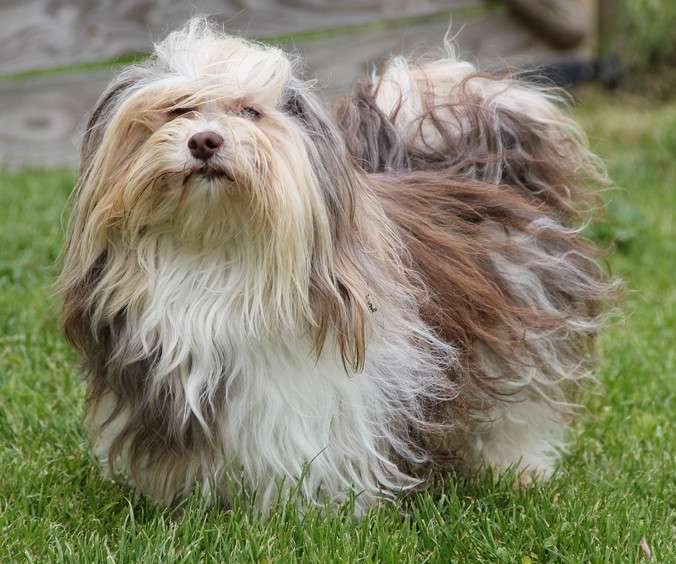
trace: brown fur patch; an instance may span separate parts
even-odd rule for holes
[[[528,385],[533,393],[538,389],[555,401],[574,402],[578,384],[573,371],[589,365],[595,330],[572,332],[565,330],[567,321],[580,319],[593,320],[615,294],[614,285],[596,262],[599,252],[578,234],[554,229],[534,230],[531,222],[542,216],[542,211],[518,193],[502,188],[434,173],[415,172],[395,177],[376,175],[373,182],[388,217],[396,223],[408,252],[408,265],[412,272],[411,283],[419,286],[427,297],[420,304],[423,318],[443,340],[461,347],[462,365],[447,375],[462,392],[451,402],[429,406],[430,420],[442,423],[453,421],[456,430],[443,429],[438,437],[435,432],[419,437],[428,447],[438,463],[462,465],[464,443],[471,437],[472,419],[485,417],[495,403],[512,401],[509,397],[524,389],[523,372],[534,365],[549,380]],[[556,311],[545,311],[523,301],[496,266],[492,257],[495,251],[518,262],[522,254],[518,241],[505,236],[507,230],[528,235],[553,254],[578,256],[559,271],[535,271],[548,296],[557,307]],[[559,382],[561,376],[550,371],[551,358],[544,358],[528,339],[527,334],[568,334],[552,340],[554,360],[571,369],[570,382]],[[502,371],[498,379],[484,371],[477,355],[487,348],[502,365]],[[564,420],[570,416],[568,407],[554,405]],[[588,277],[584,282],[570,272],[574,266]]]

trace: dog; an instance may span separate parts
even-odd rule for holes
[[[296,70],[298,62],[279,49],[224,34],[199,17],[157,44],[151,59],[123,70],[102,94],[86,126],[60,283],[65,337],[81,356],[87,390],[85,423],[94,454],[105,475],[128,484],[157,503],[172,504],[198,490],[208,499],[225,499],[232,485],[253,494],[253,505],[264,512],[286,492],[299,492],[304,505],[332,506],[353,498],[356,512],[424,486],[440,473],[516,470],[523,481],[550,478],[567,443],[567,428],[576,410],[576,389],[593,374],[593,343],[616,285],[605,269],[600,251],[580,233],[585,220],[598,205],[597,188],[606,181],[602,163],[590,152],[580,128],[566,115],[559,93],[509,77],[484,74],[456,58],[448,44],[442,55],[412,61],[397,56],[330,110]]]

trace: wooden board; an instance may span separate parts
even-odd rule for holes
[[[193,0],[1,0],[0,6],[0,74],[86,62],[105,60],[121,54],[150,51],[154,40],[181,25],[193,14],[213,15],[228,31],[261,38],[359,24],[383,19],[427,15],[463,6],[481,4],[482,0]]]
[[[0,82],[0,164],[14,168],[26,165],[52,166],[57,165],[74,166],[77,162],[77,147],[82,126],[86,115],[112,75],[112,70],[85,73]],[[393,53],[418,53],[440,46],[448,25],[443,21],[392,29],[379,29],[360,34],[310,41],[288,48],[299,52],[306,62],[307,76],[319,78],[318,86],[329,99],[347,90],[354,79],[364,76],[370,69]],[[485,69],[508,66],[522,66],[554,60],[561,55],[541,39],[530,33],[504,12],[495,12],[486,17],[477,17],[454,21],[453,32],[460,31],[457,40],[460,54]]]
[[[112,75],[108,72],[53,76],[19,81],[0,82],[0,165],[13,169],[23,166],[75,166],[77,162],[78,146],[84,120]]]

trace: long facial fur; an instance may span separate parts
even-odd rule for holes
[[[502,107],[499,89],[464,105],[455,100],[472,81],[466,73],[449,83],[443,65],[411,74],[407,68],[344,101],[336,124],[281,51],[219,34],[199,19],[157,45],[153,60],[123,72],[102,96],[87,127],[61,284],[65,298],[63,327],[70,342],[82,353],[88,389],[87,422],[95,453],[110,475],[124,479],[154,498],[168,503],[196,487],[219,493],[227,477],[257,492],[260,507],[269,507],[279,484],[294,484],[310,464],[301,486],[305,499],[316,502],[341,500],[354,489],[363,508],[382,495],[415,486],[431,463],[477,466],[491,441],[482,428],[514,402],[531,403],[559,426],[543,444],[556,447],[570,397],[568,387],[588,373],[588,343],[597,330],[602,303],[611,290],[596,262],[596,253],[571,223],[593,167],[577,131],[546,96],[510,81],[501,87],[522,89],[509,99],[531,96],[546,115],[525,116],[517,107]],[[202,179],[185,147],[188,136],[203,129],[216,130],[226,141],[216,160],[228,179]],[[382,94],[391,80],[417,84],[414,97],[391,98]],[[539,143],[553,131],[561,135],[568,152],[551,164],[553,145]],[[444,91],[451,97],[438,117],[430,113]],[[262,113],[256,120],[240,111],[251,104]],[[530,458],[552,456],[539,445]],[[171,118],[179,106],[196,110]]]

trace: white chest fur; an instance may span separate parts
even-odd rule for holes
[[[331,338],[318,357],[302,328],[290,327],[280,330],[262,294],[265,279],[244,266],[245,258],[227,260],[220,255],[188,254],[167,246],[159,248],[153,262],[145,261],[144,290],[137,301],[128,307],[126,355],[130,357],[156,356],[149,394],[166,386],[179,390],[184,402],[179,411],[171,414],[186,423],[195,418],[215,441],[216,461],[205,468],[203,458],[196,453],[189,479],[210,483],[227,477],[257,491],[258,504],[265,508],[275,498],[278,484],[296,484],[301,476],[303,497],[318,502],[343,499],[351,489],[360,494],[365,506],[383,490],[396,490],[414,485],[416,481],[400,471],[391,459],[394,453],[412,462],[421,462],[425,456],[405,440],[405,426],[422,418],[421,400],[449,392],[440,386],[439,343],[432,342],[429,332],[416,315],[402,311],[378,312],[371,327],[364,371],[348,375]],[[106,433],[102,433],[95,450],[105,460]],[[207,407],[219,414],[215,423],[204,415]],[[427,339],[426,347],[420,347],[421,339]]]

